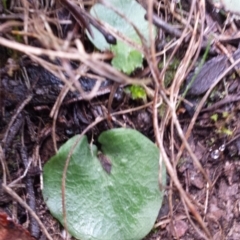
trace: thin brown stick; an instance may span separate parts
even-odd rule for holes
[[[54,240],[53,239],[50,235],[45,227],[42,222],[37,215],[19,196],[9,187],[5,184],[3,182],[2,187],[4,191],[5,191],[15,200],[26,209],[29,213],[37,222],[41,228],[46,237],[50,240]]]
[[[32,95],[29,95],[21,104],[17,109],[16,113],[13,115],[9,123],[4,135],[4,136],[2,141],[4,145],[7,139],[8,135],[8,134],[10,130],[10,129],[17,117],[24,108],[31,100],[32,99]]]
[[[72,146],[70,150],[67,158],[65,164],[62,177],[62,203],[63,217],[64,227],[66,231],[68,231],[67,222],[67,218],[66,203],[65,198],[66,180],[67,170],[74,150],[82,137],[82,136],[92,128],[105,119],[107,118],[105,117],[97,117],[94,122],[89,125],[88,126],[77,138],[74,145]]]
[[[7,182],[7,167],[5,159],[5,155],[1,145],[0,143],[0,161],[2,166],[3,176],[3,183],[6,184]]]

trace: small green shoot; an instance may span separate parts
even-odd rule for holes
[[[233,131],[229,129],[229,124],[231,121],[234,115],[235,114],[230,114],[229,112],[225,111],[220,114],[216,113],[215,113],[210,116],[210,119],[213,121],[216,128],[215,132],[220,135],[222,135],[231,136],[233,133]]]
[[[146,92],[144,88],[138,85],[132,85],[130,86],[129,86],[125,88],[125,92],[128,94],[130,94],[131,98],[134,100],[142,99],[145,103],[147,99],[147,95]]]
[[[232,136],[233,135],[233,131],[227,128],[223,127],[220,129],[216,131],[220,134],[223,134],[228,136]]]
[[[222,113],[222,117],[224,118],[228,118],[230,116],[229,112],[225,111]]]
[[[215,122],[217,122],[218,118],[218,114],[216,113],[212,115],[211,115],[210,119]]]

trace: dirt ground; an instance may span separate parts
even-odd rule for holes
[[[87,134],[89,142],[105,130],[120,127],[126,127],[138,130],[154,142],[160,148],[168,175],[163,204],[153,229],[143,240],[171,239],[192,240],[209,239],[240,240],[240,126],[239,63],[234,65],[240,58],[238,47],[240,36],[240,23],[237,17],[230,13],[217,9],[207,1],[183,1],[179,4],[168,1],[154,1],[153,6],[155,17],[164,21],[165,27],[155,19],[158,35],[154,43],[154,52],[144,52],[145,59],[142,67],[128,76],[119,73],[110,66],[111,53],[99,53],[100,59],[92,57],[97,51],[85,36],[83,22],[79,26],[79,21],[63,0],[51,5],[48,1],[40,4],[33,0],[25,1],[12,0],[5,4],[0,2],[0,145],[1,175],[0,200],[0,240],[4,240],[5,233],[10,234],[7,220],[1,214],[6,213],[14,219],[14,227],[18,229],[26,228],[31,233],[20,236],[19,240],[42,239],[75,239],[66,235],[62,227],[51,215],[44,202],[42,194],[42,168],[58,147],[71,137],[84,131],[100,115],[104,120],[90,128]],[[152,80],[146,85],[147,99],[134,99],[124,88],[130,85],[130,79],[147,79]],[[80,39],[85,49],[86,58],[84,63],[75,59],[77,52],[75,39]],[[82,76],[79,80],[80,90],[76,86],[72,92],[65,79],[71,80],[71,74],[78,74],[81,70]],[[47,236],[24,202],[36,213],[51,238]],[[86,13],[89,9],[89,4],[83,0]],[[98,88],[93,88],[97,81],[101,81]],[[139,1],[143,6],[147,6],[147,1]],[[8,239],[15,239],[17,235],[9,235]],[[68,59],[61,57],[70,52]],[[90,99],[84,99],[83,91],[88,98],[92,94]],[[61,49],[68,40],[70,44]]]

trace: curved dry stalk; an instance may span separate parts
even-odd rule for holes
[[[21,22],[15,21],[8,21],[4,23],[1,23],[0,28],[0,32],[3,33],[6,31],[7,31],[8,28],[16,27],[20,26],[19,27],[23,25]]]
[[[2,168],[2,173],[3,177],[2,178],[2,182],[5,184],[7,184],[7,174],[8,170],[7,165],[5,159],[5,154],[1,145],[0,143],[0,160]]]
[[[177,105],[177,103],[179,90],[181,85],[184,80],[185,74],[186,73],[191,60],[195,53],[197,48],[198,48],[199,44],[196,44],[197,30],[199,18],[199,14],[202,12],[198,13],[197,11],[195,24],[193,33],[190,41],[189,46],[183,59],[180,65],[179,66],[174,78],[173,82],[171,86],[170,97],[170,101],[172,105],[175,109]],[[175,110],[171,111],[173,114],[171,119],[172,121],[171,126],[172,130],[171,137],[172,135],[171,145],[172,155],[172,159],[174,159],[174,155],[173,151],[174,147],[173,133],[174,129],[173,126],[174,124],[176,128],[180,137],[189,153],[194,163],[199,169],[209,184],[211,184],[210,180],[205,171],[202,167],[199,161],[191,149],[191,148],[187,142],[180,125],[176,116],[176,110],[174,109]],[[175,168],[178,161],[177,161],[172,160],[175,166],[174,165]],[[200,39],[203,37],[202,32],[201,35]],[[202,42],[199,39],[198,43]],[[204,18],[205,14],[203,14]],[[204,12],[204,10],[201,11]]]
[[[50,115],[53,119],[52,132],[52,138],[55,152],[56,154],[58,150],[57,148],[56,133],[55,135],[56,129],[56,123],[58,114],[62,103],[65,97],[69,91],[70,88],[68,86],[64,86],[61,91],[53,107],[52,108]]]
[[[155,63],[152,59],[147,58],[155,83],[155,95],[153,101],[153,119],[154,131],[157,144],[160,149],[161,155],[169,174],[171,178],[178,190],[182,198],[186,204],[189,210],[194,216],[202,228],[209,239],[211,239],[211,235],[204,222],[200,215],[186,194],[178,179],[176,169],[172,165],[163,145],[163,138],[165,130],[165,125],[161,125],[159,129],[158,122],[158,105],[159,93],[168,106],[168,116],[172,118],[172,131],[173,129],[173,124],[176,128],[178,133],[182,140],[188,147],[189,152],[192,152],[189,146],[184,137],[181,127],[179,123],[175,112],[175,108],[177,100],[175,93],[170,96],[170,101],[167,97],[164,92],[161,81],[167,67],[170,61],[168,61],[165,67],[161,73],[160,78],[157,78],[158,74],[156,71],[157,67]],[[175,48],[170,58],[171,59],[185,37],[185,32],[186,34],[188,28],[186,27],[182,34],[182,37],[178,40],[178,44]],[[192,1],[191,10],[188,20],[188,25],[190,25],[190,21],[194,10],[193,10],[196,4],[196,1]],[[191,51],[190,48],[189,53],[186,57],[189,60],[192,55],[196,51]],[[179,73],[183,73],[181,68],[187,68],[188,66],[181,65],[179,69]],[[192,45],[194,42],[195,36],[193,33],[192,38]],[[161,123],[167,123],[167,117]],[[161,157],[159,164],[161,167]],[[156,56],[151,55],[153,59]],[[196,28],[197,24],[195,24],[195,32]],[[154,54],[154,50],[150,53]],[[175,86],[180,86],[180,83]],[[183,82],[183,75],[181,80]]]
[[[187,70],[192,59],[196,52],[197,47],[198,49],[199,44],[196,44],[200,42],[198,41],[199,42],[196,41],[197,35],[197,29],[199,22],[199,14],[197,14],[196,19],[195,25],[194,27],[194,31],[192,32],[192,36],[189,43],[188,48],[185,55],[183,59],[179,65],[174,77],[172,84],[170,88],[170,100],[176,107],[176,101],[177,103],[179,91],[183,81],[184,81]]]
[[[76,140],[75,144],[72,146],[70,150],[67,158],[65,164],[62,177],[62,205],[63,217],[64,227],[67,232],[68,232],[67,222],[66,207],[65,195],[66,181],[67,170],[71,159],[71,157],[75,148],[84,134],[85,134],[92,128],[102,121],[106,119],[106,117],[97,117],[94,122],[93,122],[86,127],[84,131],[80,134]]]
[[[188,207],[183,198],[182,201],[185,211],[187,215],[187,218],[195,230],[199,235],[202,238],[206,240],[210,240],[209,237],[206,237],[194,223],[191,218],[188,211]]]
[[[130,108],[131,109],[122,110],[112,113],[111,112],[111,116],[123,115],[124,114],[128,113],[132,113],[132,112],[141,110],[148,107],[152,106],[153,102],[152,101],[150,102],[145,104],[138,107]]]
[[[70,78],[67,82],[67,80],[64,81],[68,83],[69,84],[65,84],[57,98],[53,107],[52,108],[50,115],[53,119],[52,134],[53,143],[55,151],[56,153],[57,151],[57,145],[55,132],[56,128],[56,124],[58,113],[60,109],[62,103],[67,94],[74,83],[78,82],[78,80],[80,76],[78,75],[74,76],[72,72],[71,71],[71,67],[66,63],[62,63],[65,65],[65,69],[67,69],[67,73],[68,73]],[[88,69],[83,65],[82,68],[82,72],[83,72]],[[78,89],[81,94],[83,91],[81,88],[81,86],[78,86]],[[65,77],[63,74],[62,78],[65,79]]]
[[[31,100],[33,96],[31,95],[29,95],[20,105],[17,109],[15,113],[12,117],[10,121],[4,134],[4,136],[2,140],[2,143],[5,144],[7,139],[8,135],[9,132],[11,127],[18,116],[24,108]]]
[[[186,29],[186,27],[191,31],[193,31],[193,29],[191,25],[190,25],[188,21],[185,20],[182,16],[182,14],[176,11],[175,10],[174,5],[173,7],[169,7],[171,13],[175,19],[176,19],[185,26]],[[177,4],[172,2],[171,2],[170,4]],[[187,13],[189,17],[189,15],[187,12],[186,15]]]

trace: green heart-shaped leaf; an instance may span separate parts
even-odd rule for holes
[[[43,195],[47,205],[53,215],[63,224],[61,183],[62,181],[63,169],[69,152],[73,145],[76,144],[67,171],[65,195],[66,207],[67,226],[70,233],[78,239],[87,240],[127,240],[142,239],[151,229],[156,219],[162,203],[163,192],[160,191],[158,181],[158,170],[159,150],[153,143],[140,133],[134,130],[121,128],[107,131],[101,134],[98,141],[101,145],[101,150],[105,157],[101,153],[101,159],[105,159],[105,171],[97,156],[97,148],[93,145],[89,145],[85,136],[76,143],[79,136],[76,136],[67,141],[60,149],[58,153],[45,164],[43,173],[44,181]],[[166,177],[165,168],[162,168],[162,174],[163,178],[161,183],[165,184]]]
[[[116,45],[112,45],[108,44],[102,34],[96,28],[92,26],[93,39],[87,31],[87,35],[88,37],[97,48],[103,51],[110,50],[114,53],[114,57],[112,61],[112,65],[117,69],[129,74],[137,68],[142,66],[143,57],[141,53],[121,40],[118,39]],[[119,15],[109,8],[101,4],[97,3],[91,9],[89,13],[97,19],[110,25],[116,30],[138,45],[141,45],[141,40],[139,36],[135,30],[132,25]],[[146,41],[147,46],[150,46],[149,31],[149,22],[145,20],[144,15],[146,14],[146,10],[138,3],[132,0],[112,0],[108,2],[129,20],[138,30]],[[153,39],[156,35],[156,29],[153,25],[152,30],[153,28]]]

